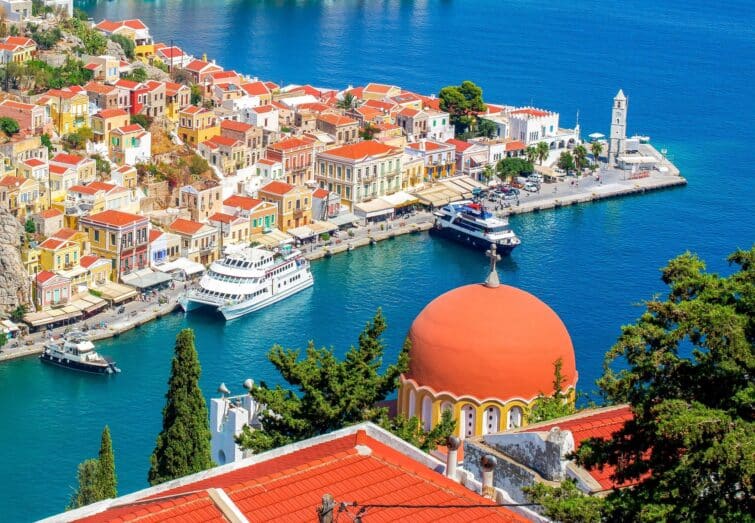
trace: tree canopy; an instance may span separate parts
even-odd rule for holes
[[[728,277],[708,273],[702,260],[689,253],[676,257],[662,271],[662,281],[670,288],[664,300],[658,297],[647,302],[645,311],[636,323],[624,327],[617,342],[606,355],[604,376],[597,382],[609,403],[630,403],[634,417],[611,439],[583,441],[577,456],[578,463],[588,467],[615,466],[614,481],[638,483],[633,488],[617,490],[608,497],[608,513],[611,519],[625,521],[685,521],[705,519],[711,521],[746,521],[755,513],[753,482],[755,475],[755,381],[755,246],[748,251],[737,250],[728,259],[738,269]]]
[[[117,480],[116,476],[114,455],[109,427],[105,425],[101,438],[101,443],[98,456],[99,468],[99,483],[103,499],[112,498],[117,497]]]
[[[0,117],[0,129],[9,137],[19,132],[20,128],[18,123],[15,119],[8,117]]]
[[[534,170],[533,163],[522,158],[508,157],[497,162],[496,167],[496,171],[500,179],[505,181],[505,180],[526,174],[531,174]]]
[[[554,363],[554,377],[552,394],[548,395],[542,392],[538,396],[528,414],[528,423],[536,423],[570,415],[576,412],[574,401],[571,401],[568,395],[563,389],[565,379],[561,371],[563,366],[562,358],[558,358]]]
[[[106,424],[103,430],[98,458],[88,459],[79,465],[77,474],[78,486],[72,496],[67,509],[73,509],[106,499],[117,497],[117,482],[113,449],[109,428]]]
[[[563,151],[560,155],[557,164],[559,168],[567,172],[573,171],[576,167],[573,155],[568,151]]]
[[[485,111],[486,107],[482,97],[482,89],[473,82],[465,79],[459,86],[446,86],[441,89],[438,96],[440,101],[440,108],[449,113],[451,122],[455,126],[456,134],[462,134],[475,123],[476,114]]]
[[[213,466],[210,449],[210,434],[208,413],[204,396],[199,387],[199,380],[201,369],[194,342],[194,332],[190,329],[184,329],[177,335],[163,414],[162,430],[157,438],[156,445],[150,460],[151,466],[148,476],[149,483],[153,485],[207,469]]]
[[[263,382],[252,389],[251,393],[255,400],[268,408],[261,416],[262,430],[245,429],[237,441],[242,448],[259,452],[308,438],[363,421],[381,421],[386,417],[386,411],[375,406],[397,388],[399,374],[408,368],[408,342],[400,354],[397,363],[389,365],[381,372],[385,347],[381,337],[387,326],[380,309],[359,335],[358,344],[349,349],[342,360],[337,357],[332,348],[316,348],[311,341],[302,357],[301,350],[285,349],[276,344],[267,356],[288,384],[297,390],[288,389],[278,386],[270,388]]]

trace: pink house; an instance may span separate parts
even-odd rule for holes
[[[65,304],[70,298],[71,288],[71,281],[70,279],[45,270],[38,273],[35,279],[36,293],[36,304],[39,310],[47,309],[55,305]]]

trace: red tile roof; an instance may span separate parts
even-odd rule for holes
[[[55,251],[63,247],[74,246],[77,244],[71,241],[50,237],[45,240],[39,244],[39,248]]]
[[[385,95],[392,89],[397,87],[384,84],[374,83],[370,83],[364,87],[364,91],[377,94],[381,94]]]
[[[12,45],[23,46],[36,46],[35,41],[29,38],[17,36],[9,36],[4,39],[4,43]]]
[[[351,118],[331,113],[325,113],[327,114],[322,114],[317,117],[317,120],[319,120],[335,126],[340,126],[353,124],[357,124],[357,121]]]
[[[101,259],[100,257],[96,255],[90,254],[80,258],[79,265],[84,268],[88,268]]]
[[[145,131],[143,127],[139,124],[131,124],[115,129],[114,128],[113,133],[124,134],[132,133],[137,132],[141,132]]]
[[[465,151],[465,150],[473,145],[472,143],[467,142],[463,140],[453,139],[454,138],[446,140],[446,143],[454,145],[456,147],[456,151],[461,152]]]
[[[25,160],[23,163],[28,166],[33,167],[37,167],[42,166],[47,164],[36,158],[32,158]]]
[[[28,111],[32,110],[36,106],[32,104],[28,104],[20,102],[13,100],[7,99],[0,102],[0,107],[8,107]]]
[[[44,283],[49,280],[55,277],[56,275],[54,272],[46,270],[42,270],[44,271],[39,272],[36,277],[36,281],[39,283]]]
[[[215,213],[207,219],[212,222],[230,223],[235,220],[235,216],[229,214],[223,213]]]
[[[117,117],[121,117],[128,116],[128,112],[122,109],[114,109],[108,109],[102,110],[93,116],[105,119]]]
[[[230,207],[240,208],[248,211],[259,205],[262,201],[254,198],[240,195],[232,195],[223,201],[223,205]]]
[[[313,193],[313,197],[315,198],[324,199],[328,197],[329,192],[326,190],[322,188],[317,188]]]
[[[246,132],[254,127],[250,124],[227,119],[225,120],[221,120],[220,125],[221,129],[225,129],[238,132]]]
[[[435,522],[441,519],[448,522],[491,521],[524,522],[528,520],[505,507],[501,507],[460,484],[427,467],[409,456],[359,430],[354,433],[265,459],[265,453],[257,455],[258,461],[231,471],[200,479],[150,495],[149,491],[139,501],[112,508],[79,520],[83,522],[147,521],[222,521],[219,509],[211,500],[208,489],[222,489],[238,510],[251,521],[280,522],[316,521],[316,509],[325,493],[331,494],[337,502],[368,504],[375,503],[391,505],[430,505],[436,508],[370,508],[363,515],[365,521],[390,521]],[[349,508],[350,516],[342,514],[349,521],[360,510],[358,506]],[[460,509],[459,505],[477,505],[473,507]]]
[[[379,156],[399,151],[395,148],[379,142],[368,140],[324,151],[322,154],[352,160],[362,160],[367,157]]]
[[[22,185],[26,180],[25,178],[9,175],[0,179],[0,186],[7,187],[18,187]]]
[[[388,112],[393,109],[397,105],[395,103],[382,101],[378,100],[369,100],[361,107],[369,107],[383,111]]]
[[[51,238],[52,237],[60,239],[67,239],[71,238],[79,232],[69,228],[61,228],[61,229],[52,234]]]
[[[299,104],[296,108],[297,112],[307,111],[311,111],[315,112],[320,113],[331,110],[332,108],[324,103],[318,102],[307,103]]]
[[[623,427],[625,423],[633,417],[631,410],[627,405],[618,408],[603,410],[592,415],[576,416],[564,421],[558,421],[544,426],[538,425],[532,430],[547,431],[554,427],[559,427],[559,429],[571,431],[575,442],[575,450],[578,450],[582,442],[593,437],[605,439],[609,439],[612,435]],[[609,489],[616,487],[629,486],[626,484],[618,484],[609,478],[614,473],[615,468],[611,466],[606,466],[601,470],[589,470],[590,475],[604,488]]]
[[[420,151],[434,151],[443,148],[443,144],[428,140],[422,143],[416,142],[408,144],[410,148]],[[453,148],[453,144],[449,143],[448,146]],[[425,144],[423,149],[423,143]]]
[[[273,181],[260,188],[260,192],[264,192],[276,194],[280,195],[284,195],[291,191],[294,187],[294,186],[284,182],[280,181]]]
[[[172,47],[165,47],[158,49],[157,53],[167,58],[178,58],[183,56],[183,51],[178,47],[174,46]]]
[[[133,224],[139,222],[147,222],[146,218],[142,216],[115,210],[107,210],[81,219],[82,222],[88,222],[119,227]]]
[[[187,234],[194,234],[204,227],[205,225],[201,223],[181,218],[177,218],[174,222],[170,224],[169,228],[173,231],[180,233]]]
[[[519,150],[523,150],[527,147],[525,143],[521,141],[515,140],[511,141],[510,141],[505,144],[505,150],[508,151]]]
[[[109,183],[98,181],[91,181],[87,186],[87,187],[108,192],[118,187],[117,185]]]
[[[151,229],[149,232],[149,242],[152,242],[159,238],[159,237],[163,235],[163,231],[156,229]]]
[[[58,209],[52,208],[39,212],[37,215],[43,219],[48,219],[60,216],[64,213]]]
[[[125,79],[119,79],[115,84],[116,86],[124,88],[130,90],[134,90],[141,86],[142,85],[138,82]]]
[[[321,91],[309,85],[303,85],[290,90],[289,92],[301,92],[306,95],[310,95],[318,98],[322,95]]]
[[[214,68],[220,71],[222,68],[210,62],[199,60],[194,60],[186,65],[185,69],[196,73],[200,73],[207,68]]]
[[[93,187],[82,185],[73,185],[68,190],[69,193],[77,193],[93,195],[100,191],[97,187]]]
[[[209,139],[208,142],[211,142],[220,146],[232,147],[240,144],[239,140],[235,139],[225,136],[220,135],[216,135]]]
[[[86,158],[78,155],[64,153],[60,153],[51,159],[52,162],[61,163],[67,165],[77,165]]]
[[[291,137],[292,138],[285,139],[275,143],[270,146],[273,149],[283,151],[300,148],[303,147],[310,146],[315,142],[310,139],[306,139]]]
[[[546,111],[530,108],[523,108],[525,109],[520,109],[512,111],[511,110],[511,114],[518,114],[525,115],[533,117],[540,117],[547,116],[551,114]]]

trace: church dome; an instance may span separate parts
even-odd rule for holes
[[[519,397],[528,402],[540,393],[553,394],[554,362],[561,357],[565,389],[576,385],[577,377],[574,351],[569,333],[556,313],[547,305],[531,294],[511,286],[501,285],[493,287],[480,284],[473,284],[454,289],[438,297],[425,307],[412,324],[409,334],[412,343],[409,370],[404,377],[415,382],[417,387],[429,387],[436,393],[447,392],[457,397],[470,396],[480,401],[493,398],[505,401]]]

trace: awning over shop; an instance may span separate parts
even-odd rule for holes
[[[658,159],[652,156],[630,155],[624,156],[618,156],[618,162],[621,163],[632,165],[652,164],[659,163]]]
[[[251,236],[250,240],[259,244],[263,247],[275,248],[281,245],[293,242],[293,237],[277,229],[273,229],[270,231],[265,233],[261,233]]]
[[[311,227],[304,225],[306,226],[302,226],[290,229],[286,232],[294,237],[300,240],[305,240],[313,237],[317,234]]]
[[[328,222],[315,220],[308,225],[316,234],[320,234],[329,233],[339,228],[333,224]]]
[[[28,313],[24,316],[24,322],[28,324],[32,327],[37,327],[63,321],[72,320],[81,316],[82,312],[77,308],[70,306],[66,306],[64,307],[40,312]]]
[[[176,271],[183,271],[188,276],[190,276],[201,273],[206,269],[202,264],[192,261],[184,257],[182,257],[172,261],[153,267],[157,270],[164,273],[170,273]]]
[[[101,309],[107,305],[107,301],[99,297],[89,294],[84,294],[70,304],[72,306],[77,308],[83,313],[89,314]]]
[[[0,329],[7,334],[13,335],[15,333],[19,331],[19,327],[13,322],[9,320],[2,320],[0,323]]]
[[[393,194],[381,197],[381,199],[387,202],[397,209],[415,204],[419,202],[418,198],[415,196],[403,191],[400,191]]]
[[[468,176],[459,176],[451,178],[440,180],[439,183],[454,191],[458,192],[463,198],[472,198],[475,189],[485,189],[484,185]]]
[[[360,221],[362,219],[350,212],[342,213],[335,217],[330,219],[329,222],[340,228],[346,225],[349,225]]]
[[[114,304],[120,303],[129,299],[136,297],[138,293],[134,288],[114,282],[108,282],[92,290],[94,290],[101,294],[102,298]]]
[[[160,285],[171,281],[172,279],[170,275],[145,268],[122,276],[121,279],[123,283],[137,288],[140,290],[147,290]]]
[[[377,198],[372,200],[354,205],[354,214],[363,218],[369,219],[394,213],[394,206],[381,198]]]
[[[562,178],[566,176],[566,172],[557,172],[551,168],[546,166],[539,165],[535,165],[535,172],[542,174],[544,178],[548,179],[549,178],[554,180]]]
[[[458,191],[441,184],[436,184],[414,193],[421,203],[434,207],[441,207],[449,203],[463,199],[462,195]]]

